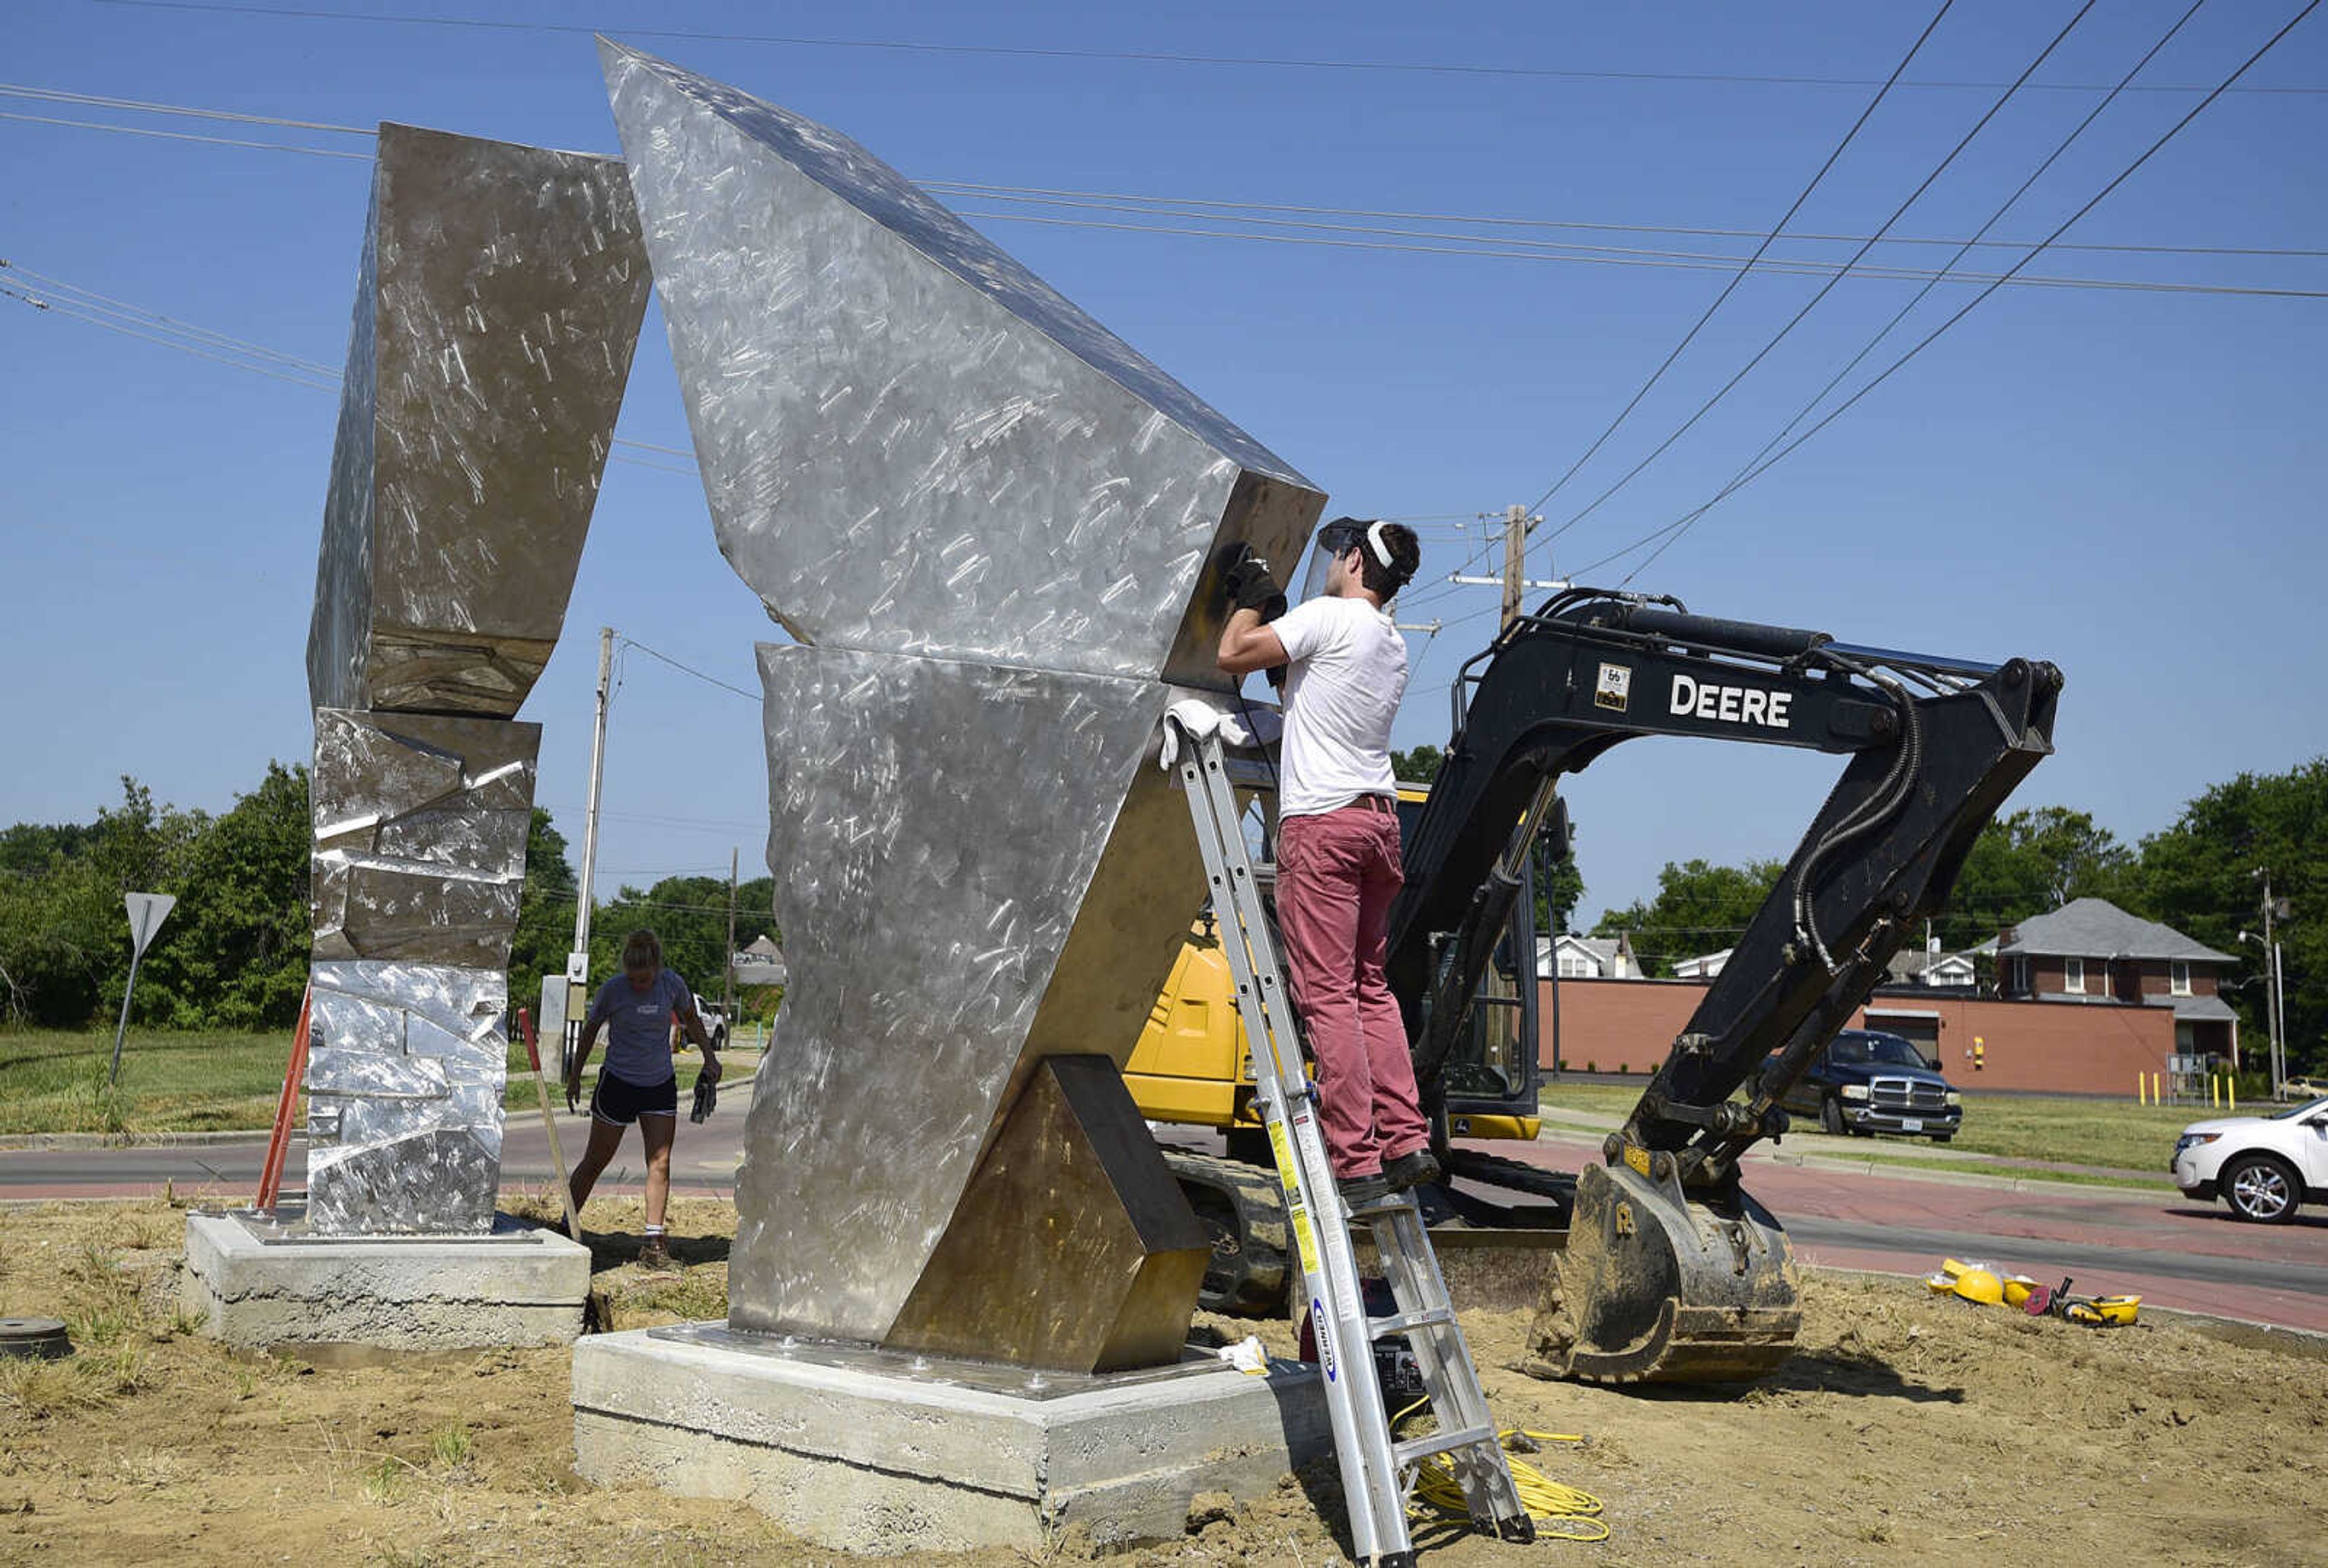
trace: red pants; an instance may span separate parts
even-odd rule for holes
[[[1335,1175],[1343,1178],[1376,1174],[1385,1160],[1428,1147],[1428,1126],[1420,1110],[1411,1054],[1400,1010],[1384,975],[1387,915],[1403,879],[1397,820],[1394,812],[1355,804],[1326,814],[1285,819],[1279,829],[1277,913],[1293,999],[1319,1066],[1322,1128]]]

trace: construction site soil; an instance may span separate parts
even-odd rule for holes
[[[1535,1381],[1509,1367],[1524,1355],[1527,1311],[1466,1314],[1465,1326],[1492,1404],[1505,1424],[1574,1436],[1531,1457],[1547,1476],[1600,1498],[1610,1539],[1505,1545],[1441,1523],[1418,1527],[1422,1563],[1444,1568],[1566,1562],[1893,1563],[2041,1559],[2087,1563],[2297,1564],[2323,1562],[2328,1422],[2321,1360],[2299,1348],[2226,1341],[2182,1322],[2099,1330],[1929,1297],[1917,1282],[1814,1275],[1807,1283],[1801,1349],[1783,1369],[1744,1389],[1618,1391]],[[0,1211],[0,1316],[64,1318],[78,1349],[61,1362],[0,1361],[0,1563],[823,1563],[838,1555],[781,1533],[746,1506],[590,1487],[573,1473],[568,1350],[516,1349],[346,1365],[236,1355],[199,1336],[175,1306],[183,1211],[152,1201]],[[1206,1499],[1184,1538],[1129,1554],[1100,1554],[1073,1528],[1037,1550],[931,1555],[969,1568],[1053,1562],[1328,1564],[1345,1560],[1331,1464],[1253,1504]],[[637,1202],[608,1199],[592,1206],[600,1303],[617,1329],[723,1315],[729,1209],[705,1200],[673,1206],[683,1273],[651,1277],[635,1267]],[[1225,1340],[1255,1331],[1279,1354],[1292,1348],[1289,1326],[1203,1318],[1198,1333]]]

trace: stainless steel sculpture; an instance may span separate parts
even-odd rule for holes
[[[1028,1087],[1047,1056],[1128,1056],[1204,891],[1186,815],[1152,763],[1158,727],[1176,686],[1227,687],[1212,664],[1219,602],[1211,565],[1232,540],[1287,559],[1314,522],[1324,498],[1298,474],[895,172],[840,134],[665,62],[602,41],[602,57],[722,551],[798,643],[761,648],[771,775],[770,858],[793,981],[750,1110],[729,1288],[733,1325],[904,1344],[920,1330],[900,1319],[944,1243],[973,1174],[1014,1116],[1043,1116]],[[1067,1301],[1094,1295],[1067,1247],[1017,1277],[1019,1291]],[[986,1353],[1031,1357],[1108,1338],[1089,1322],[1058,1322],[1042,1351],[990,1342]],[[1060,1224],[1108,1229],[1116,1215],[1063,1213]]]
[[[308,1223],[321,1235],[490,1231],[499,1172],[508,964],[532,800],[539,727],[511,722],[559,636],[650,286],[627,182],[616,161],[382,125],[324,522],[308,664],[317,736],[311,784],[315,839]]]

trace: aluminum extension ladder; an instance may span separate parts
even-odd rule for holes
[[[1478,1528],[1510,1540],[1532,1540],[1535,1526],[1520,1500],[1413,1196],[1404,1192],[1354,1211],[1346,1207],[1327,1160],[1314,1086],[1306,1070],[1272,924],[1260,895],[1275,867],[1255,865],[1244,841],[1236,784],[1272,786],[1273,780],[1235,778],[1217,733],[1184,745],[1176,765],[1193,821],[1252,1057],[1258,1102],[1284,1192],[1312,1322],[1356,1559],[1384,1568],[1412,1568],[1414,1558],[1406,1515],[1407,1500],[1422,1460],[1446,1454]],[[1375,1370],[1374,1343],[1405,1334],[1441,1430],[1407,1442],[1394,1442]],[[1393,1316],[1368,1318],[1347,1227],[1357,1219],[1369,1224],[1398,1310]]]

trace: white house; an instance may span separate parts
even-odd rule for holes
[[[1601,938],[1563,934],[1555,938],[1537,939],[1537,972],[1540,978],[1582,979],[1642,979],[1642,972],[1631,951],[1629,937]]]

